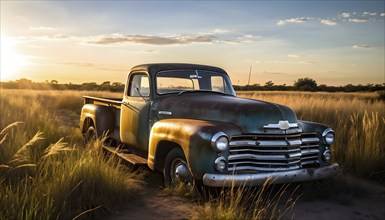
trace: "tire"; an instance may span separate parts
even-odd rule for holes
[[[163,167],[164,182],[165,186],[175,186],[181,183],[186,184],[186,185],[191,184],[193,179],[189,170],[188,164],[187,164],[185,155],[184,155],[183,151],[179,148],[173,148],[167,155],[165,160],[164,169]]]
[[[86,131],[83,135],[85,142],[88,143],[96,140],[97,139],[97,135],[96,132],[95,127],[91,125],[91,126],[88,127]]]

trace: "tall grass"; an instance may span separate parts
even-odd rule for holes
[[[290,107],[295,110],[299,119],[310,121],[314,121],[326,124],[332,128],[336,133],[336,140],[332,147],[332,151],[334,160],[340,163],[344,171],[361,177],[385,181],[385,103],[377,98],[377,93],[325,93],[319,92],[315,93],[299,92],[241,92],[237,94],[242,97],[269,101],[285,105]]]
[[[294,195],[296,189],[292,190],[294,191],[288,190],[289,185],[271,186],[272,179],[269,179],[261,188],[252,188],[242,187],[238,188],[232,187],[228,189],[222,189],[219,191],[219,195],[213,194],[204,199],[206,201],[203,207],[200,211],[194,213],[192,219],[223,220],[252,219],[281,219],[295,204],[299,197]],[[291,195],[287,193],[291,191]]]
[[[97,142],[84,146],[79,130],[74,126],[60,126],[69,121],[58,120],[59,116],[78,112],[82,105],[81,93],[73,92],[33,91],[13,91],[1,90],[0,97],[1,110],[0,137],[0,219],[76,219],[92,218],[100,214],[114,209],[114,205],[131,199],[140,185],[137,179],[141,179],[140,175],[130,172],[113,157],[106,159],[100,149],[101,142]],[[77,124],[78,116],[72,122]]]

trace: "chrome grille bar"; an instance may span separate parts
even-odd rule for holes
[[[228,171],[231,172],[248,172],[246,171],[257,172],[279,171],[298,169],[304,166],[313,166],[319,164],[319,144],[320,140],[315,133],[309,134],[304,133],[284,134],[276,135],[270,132],[265,134],[254,135],[236,136],[232,137],[229,144],[230,152],[228,159]]]

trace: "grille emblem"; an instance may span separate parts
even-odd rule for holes
[[[290,128],[290,125],[288,121],[279,121],[278,125],[279,129],[284,130],[286,130]]]

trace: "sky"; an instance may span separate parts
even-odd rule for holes
[[[1,82],[26,78],[38,82],[56,80],[60,83],[109,82],[124,82],[131,67],[139,64],[167,62],[206,64],[223,68],[227,71],[234,84],[246,86],[251,68],[250,84],[264,84],[268,81],[272,81],[277,85],[291,85],[299,78],[313,78],[317,83],[335,86],[351,84],[385,84],[384,41],[385,0],[291,1],[113,1],[15,1],[1,0]]]

